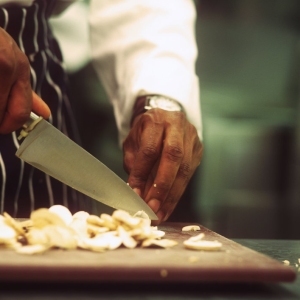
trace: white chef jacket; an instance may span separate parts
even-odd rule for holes
[[[96,71],[102,82],[113,105],[120,136],[120,142],[127,136],[130,126],[130,117],[136,96],[148,94],[161,94],[178,100],[183,106],[191,123],[195,125],[201,139],[202,134],[198,78],[195,73],[195,63],[197,55],[194,28],[196,15],[193,1],[189,0],[102,0],[92,0],[90,14],[91,51]]]
[[[139,96],[149,94],[159,94],[176,99],[182,104],[189,120],[197,129],[200,139],[202,139],[202,127],[198,78],[195,72],[195,64],[197,56],[197,49],[194,28],[196,16],[193,0],[91,0],[89,21],[90,29],[91,52],[96,72],[100,79],[114,108],[114,112],[119,133],[119,140],[121,144],[130,130],[130,118],[135,100]],[[0,6],[11,3],[30,6],[35,0],[0,0]],[[57,0],[55,13],[59,13],[75,0]]]

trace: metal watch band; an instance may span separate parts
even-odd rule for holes
[[[145,103],[145,109],[148,110],[154,108],[160,108],[169,111],[183,111],[183,108],[181,104],[177,101],[171,98],[165,96],[157,95],[149,95],[151,96],[146,96]]]
[[[153,108],[150,106],[149,105],[149,100],[154,97],[168,99],[172,101],[172,102],[176,102],[180,108],[181,109],[177,111],[184,111],[183,108],[179,102],[171,98],[165,96],[159,95],[147,95],[139,97],[138,97],[133,108],[133,112],[130,124],[131,125],[136,116],[142,113],[144,113],[148,110]]]

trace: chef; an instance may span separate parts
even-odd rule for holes
[[[160,222],[167,220],[177,204],[194,172],[200,163],[202,155],[201,117],[200,113],[198,79],[195,73],[195,64],[197,53],[194,31],[194,24],[196,16],[193,0],[125,0],[91,0],[89,16],[91,48],[95,69],[113,106],[124,157],[124,167],[128,174],[128,183],[144,200],[157,215]],[[50,16],[60,13],[74,1],[36,0],[0,0],[0,213],[7,212],[16,217],[28,217],[31,211],[40,207],[48,207],[54,204],[61,204],[69,207],[72,212],[82,209],[89,210],[84,204],[84,196],[20,160],[14,155],[21,142],[17,139],[19,129],[27,120],[31,111],[43,117],[79,144],[78,132],[72,110],[62,56],[57,42],[53,36],[48,21]]]

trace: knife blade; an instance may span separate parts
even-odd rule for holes
[[[153,220],[159,219],[150,208],[124,181],[105,165],[73,141],[48,122],[31,112],[30,119],[24,126],[25,130],[23,133],[24,140],[17,151],[16,156],[33,166],[60,181],[86,195],[96,200],[116,209],[121,209],[133,214],[142,210]]]

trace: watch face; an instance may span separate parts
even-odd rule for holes
[[[181,105],[176,101],[168,98],[162,97],[151,97],[149,100],[149,106],[153,108],[160,108],[169,111],[182,111]]]

